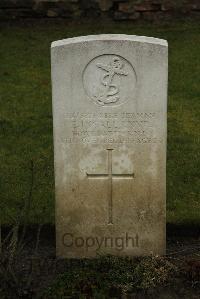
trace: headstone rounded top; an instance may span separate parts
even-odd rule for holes
[[[52,43],[51,60],[53,107],[53,116],[56,200],[56,228],[57,256],[63,258],[90,258],[106,254],[125,256],[133,256],[156,255],[165,253],[165,221],[166,159],[167,115],[167,93],[168,57],[167,44],[165,40],[149,37],[131,35],[111,34],[104,34],[71,38],[58,41]]]
[[[94,35],[82,36],[64,39],[52,42],[51,47],[51,48],[68,45],[70,44],[87,42],[92,41],[122,41],[120,40],[127,41],[133,41],[143,43],[157,44],[158,45],[167,47],[168,45],[167,41],[166,40],[152,37],[140,36],[135,35],[117,34],[102,34],[98,35]]]

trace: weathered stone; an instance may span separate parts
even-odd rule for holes
[[[171,2],[166,2],[161,4],[161,10],[163,11],[167,11],[174,10],[174,8],[175,8],[173,3],[170,1]]]
[[[166,143],[167,71],[167,41],[153,38],[123,35],[100,35],[96,36],[79,37],[59,41],[52,43],[52,76],[53,98],[54,140],[55,166],[56,207],[57,256],[62,257],[75,258],[94,257],[100,254],[111,254],[125,256],[160,254],[165,254],[165,209]]]
[[[76,3],[71,3],[63,1],[54,2],[48,1],[41,2],[41,1],[37,3],[36,3],[34,7],[34,9],[38,14],[43,15],[50,17],[58,17],[62,16],[67,17],[71,17],[75,16],[77,11],[79,11],[79,5]]]
[[[49,9],[47,12],[47,16],[50,17],[55,17],[59,16],[59,11],[57,10]]]
[[[187,5],[188,9],[188,10],[195,11],[200,11],[200,3],[190,3]]]
[[[160,10],[161,5],[159,4],[143,3],[139,4],[135,4],[134,6],[134,9],[137,11],[143,12],[144,11],[156,11]]]
[[[107,11],[112,7],[113,3],[113,1],[111,0],[98,0],[99,6],[102,11]]]
[[[191,9],[196,11],[200,11],[200,3],[196,3],[196,4],[191,5]]]
[[[134,5],[132,3],[126,2],[128,3],[119,3],[119,8],[118,8],[120,12],[127,13],[131,13],[135,12]]]

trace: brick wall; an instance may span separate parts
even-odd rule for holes
[[[0,20],[23,18],[63,18],[74,19],[82,17],[94,17],[94,18],[106,16],[109,18],[120,21],[125,20],[131,20],[144,19],[149,20],[170,19],[179,16],[200,17],[200,0],[0,0]]]

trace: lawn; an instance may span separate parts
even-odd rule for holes
[[[0,179],[0,218],[2,223],[9,223],[14,221],[28,202],[29,212],[26,216],[26,220],[31,223],[54,223],[54,185],[53,162],[52,117],[51,100],[50,61],[50,43],[55,40],[81,35],[107,33],[120,33],[152,36],[167,39],[169,44],[169,86],[168,109],[168,149],[167,172],[167,222],[179,224],[200,224],[199,168],[199,141],[200,123],[199,119],[200,105],[200,57],[200,23],[186,22],[158,25],[126,23],[72,24],[41,22],[37,24],[29,24],[1,25],[0,36],[1,40],[0,55],[0,100],[1,104],[0,123],[1,144],[0,155],[1,174]]]

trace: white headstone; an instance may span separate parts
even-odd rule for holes
[[[167,41],[155,38],[124,35],[99,35],[74,38],[53,42],[51,50],[52,60],[53,109],[54,129],[56,208],[57,256],[73,258],[94,257],[100,254],[109,254],[127,256],[134,256],[165,253],[165,198],[166,176],[166,134],[168,55]]]

